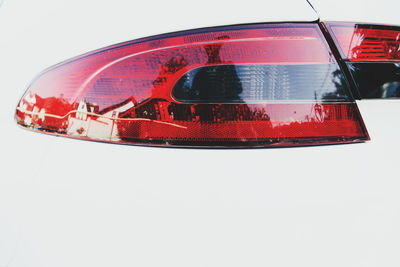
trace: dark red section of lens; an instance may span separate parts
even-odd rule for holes
[[[241,140],[243,142],[258,142],[262,144],[287,143],[292,144],[304,142],[331,140],[341,141],[365,138],[363,128],[357,123],[358,113],[354,105],[346,103],[327,103],[321,104],[309,103],[287,104],[198,104],[194,105],[184,104],[175,104],[171,105],[164,101],[154,101],[148,104],[146,111],[155,107],[165,110],[159,113],[168,115],[169,119],[164,118],[164,122],[168,122],[172,124],[162,123],[155,124],[150,121],[129,121],[131,114],[126,114],[127,121],[121,121],[117,122],[122,139],[128,141],[132,139],[139,141],[145,134],[148,139],[161,142],[167,141],[178,144],[188,145],[194,142],[214,144]]]
[[[276,146],[360,142],[369,138],[355,103],[351,99],[345,79],[322,36],[317,24],[268,24],[216,28],[169,34],[125,43],[96,51],[60,64],[47,70],[34,81],[18,105],[16,119],[19,124],[34,130],[82,139],[121,143],[187,146],[229,147],[234,146]],[[174,95],[174,87],[179,94]]]
[[[342,57],[350,61],[355,62],[385,61],[398,62],[400,61],[400,27],[376,25],[372,25],[349,23],[336,23],[325,23],[335,39],[342,53]]]

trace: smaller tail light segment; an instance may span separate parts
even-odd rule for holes
[[[400,27],[386,26],[381,26],[350,23],[325,23],[333,35],[340,49],[341,55],[343,59],[347,59],[351,62],[400,62]]]
[[[344,74],[325,39],[318,23],[279,23],[218,27],[167,34],[128,42],[91,52],[47,69],[34,80],[18,104],[16,118],[18,124],[35,131],[81,139],[117,143],[193,147],[259,147],[334,144],[367,141],[369,137]],[[394,52],[386,46],[394,47],[398,39],[392,32],[380,34],[376,45],[385,44],[379,53],[386,56],[388,61],[399,60],[399,53]],[[337,32],[342,51],[347,51],[355,45],[349,35],[355,30],[346,24],[346,29],[329,24],[330,30]],[[351,53],[350,61],[376,57],[368,48],[356,53]],[[374,34],[373,30],[367,29],[366,34]]]
[[[350,23],[341,23],[331,22],[324,24],[326,28],[333,38],[336,45],[339,49],[340,53],[346,64],[356,85],[356,94],[360,99],[400,98],[400,27],[381,25],[373,25]]]

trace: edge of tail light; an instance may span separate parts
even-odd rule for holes
[[[114,143],[193,147],[256,147],[314,145],[360,142],[370,139],[346,80],[317,23],[279,23],[219,27],[186,31],[162,35],[131,41],[94,51],[61,63],[45,71],[34,80],[18,104],[15,117],[18,124],[30,130],[81,139]]]

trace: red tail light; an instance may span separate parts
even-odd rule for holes
[[[326,23],[336,39],[343,58],[352,62],[391,61],[400,62],[400,28],[392,26],[369,25],[350,23]]]
[[[26,127],[45,132],[84,139],[123,143],[188,146],[274,146],[355,142],[368,140],[368,135],[341,71],[324,40],[317,24],[266,24],[216,28],[183,32],[158,36],[129,42],[92,52],[48,69],[35,80],[18,105],[16,116],[17,122]]]

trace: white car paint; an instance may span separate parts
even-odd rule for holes
[[[399,25],[399,2],[391,0],[383,0],[377,1],[367,0],[337,0],[333,1],[321,0],[310,0],[312,3],[322,21],[342,21],[363,22],[370,23]]]
[[[204,149],[174,149],[116,145],[75,140],[30,132],[17,127],[13,115],[17,103],[31,79],[44,68],[76,55],[111,44],[150,35],[199,27],[267,21],[313,21],[318,18],[305,1],[209,1],[193,2],[173,0],[158,2],[148,1],[6,0],[0,9],[0,87],[2,91],[0,119],[1,138],[0,209],[0,266],[225,266],[399,266],[400,206],[398,163],[400,116],[399,101],[357,101],[372,141],[360,144],[271,149],[210,150]],[[399,1],[312,1],[323,20],[347,20],[400,24],[397,14],[400,5]]]

